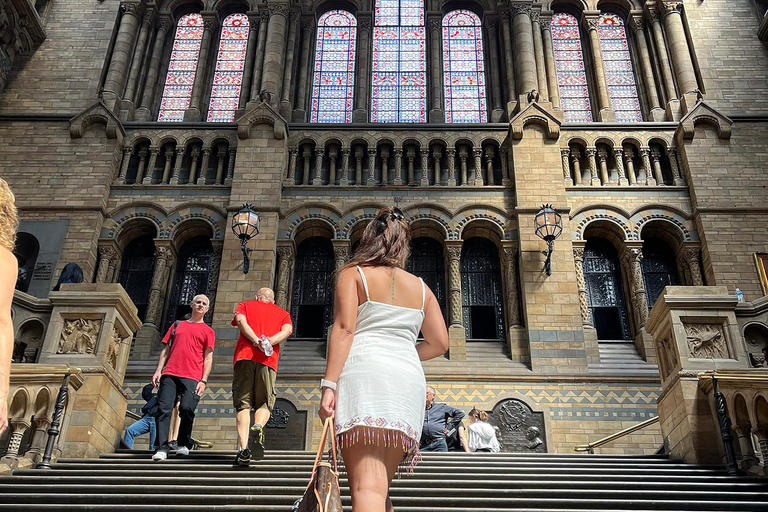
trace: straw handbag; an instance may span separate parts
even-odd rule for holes
[[[335,437],[333,433],[333,419],[329,417],[325,422],[310,481],[302,498],[293,504],[293,512],[342,512],[342,505],[339,484]],[[328,437],[330,437],[331,455],[332,463],[321,461],[325,445]]]

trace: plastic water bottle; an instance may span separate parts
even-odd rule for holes
[[[737,298],[738,302],[743,302],[745,301],[743,292],[737,287],[735,290],[735,294]]]
[[[265,335],[261,335],[261,347],[263,351],[267,357],[271,356],[273,353],[273,348],[271,344]]]

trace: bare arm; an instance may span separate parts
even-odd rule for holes
[[[280,331],[274,335],[268,338],[270,342],[273,346],[278,344],[285,340],[292,334],[293,328],[291,324],[283,324]]]
[[[448,334],[443,316],[434,294],[428,288],[425,309],[425,317],[422,326],[421,331],[424,337],[424,341],[416,345],[416,349],[422,362],[445,354],[449,347]]]
[[[206,383],[201,381],[207,381],[212,368],[213,356],[213,348],[207,348],[205,352],[204,359],[204,368],[203,375],[201,380],[196,386],[195,393],[201,397],[206,387]]]
[[[159,381],[164,367],[166,363],[169,351],[169,345],[165,344],[159,356],[158,360],[158,364],[152,379],[152,382],[155,387],[159,386]]]
[[[244,314],[238,314],[236,317],[236,322],[239,330],[243,335],[247,339],[254,345],[258,345],[260,341],[258,337],[248,323],[246,318]]]
[[[0,435],[8,427],[7,407],[10,382],[10,370],[13,348],[13,325],[11,317],[11,307],[14,291],[14,286],[18,272],[17,261],[11,252],[5,249],[0,249],[0,284],[0,332]]]

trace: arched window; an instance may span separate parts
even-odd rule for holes
[[[27,293],[34,273],[40,247],[39,242],[35,236],[29,233],[23,232],[19,232],[16,237],[14,253],[18,262],[18,271],[15,289]]]
[[[673,251],[667,244],[660,240],[656,239],[649,239],[644,242],[642,250],[643,258],[641,264],[644,283],[647,297],[648,309],[652,308],[656,301],[663,291],[666,286],[679,284],[677,267]]]
[[[445,108],[446,123],[476,123],[487,122],[487,114],[484,69],[484,60],[481,21],[476,13],[466,10],[454,10],[445,16],[442,23]]]
[[[226,17],[223,22],[218,54],[211,92],[207,118],[207,122],[232,122],[239,103],[246,54],[249,29],[249,20],[245,14],[233,14]]]
[[[323,237],[312,237],[303,241],[298,245],[294,273],[294,281],[292,293],[291,316],[296,327],[295,336],[301,338],[324,339],[328,327],[332,320],[333,283],[332,274],[335,269],[334,253],[331,241]]]
[[[597,332],[598,340],[631,340],[628,316],[620,271],[619,261],[616,249],[608,241],[598,238],[590,238],[585,247],[583,265],[584,278],[586,283],[589,311],[592,324]]]
[[[592,122],[592,115],[579,27],[578,22],[574,16],[564,13],[558,13],[553,16],[551,24],[557,79],[561,100],[561,104],[567,122]]]
[[[600,42],[605,74],[611,105],[617,116],[618,122],[642,122],[642,117],[638,94],[624,23],[621,17],[611,13],[605,13],[598,18],[598,35]]]
[[[167,328],[173,321],[182,319],[191,312],[190,303],[196,295],[209,293],[214,254],[210,239],[204,235],[187,240],[180,249],[177,267],[168,312],[165,323]]]
[[[186,14],[179,19],[174,41],[158,117],[158,122],[179,122],[183,121],[185,111],[189,105],[198,64],[198,60],[204,27],[202,15],[198,14]]]
[[[356,19],[351,13],[341,10],[333,10],[322,15],[319,20],[315,56],[314,76],[312,89],[311,122],[326,123],[349,123],[352,119],[356,41]]]
[[[150,290],[155,264],[155,246],[152,235],[142,235],[131,241],[125,248],[122,260],[122,264],[119,276],[119,281],[137,308],[137,313],[140,320],[144,321],[149,298]]]
[[[426,66],[424,12],[423,0],[376,0],[375,22],[373,44],[371,122],[426,122]]]
[[[461,279],[463,306],[463,318],[467,340],[504,340],[503,303],[503,295],[499,256],[497,246],[487,239],[479,237],[475,237],[465,240],[461,258]]]
[[[445,259],[442,246],[439,242],[432,238],[426,237],[419,237],[412,240],[411,245],[411,253],[406,265],[406,270],[423,279],[433,292],[444,316],[446,311],[445,274]]]

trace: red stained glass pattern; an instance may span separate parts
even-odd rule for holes
[[[423,0],[377,0],[376,5],[373,44],[371,122],[426,122],[426,51]]]
[[[551,23],[556,72],[562,107],[567,122],[593,122],[590,102],[578,21],[571,14],[559,13],[553,16]]]
[[[350,123],[352,118],[356,40],[356,19],[350,12],[335,10],[324,13],[318,21],[318,32],[316,45],[310,121],[314,123]]]
[[[216,66],[207,117],[207,122],[232,122],[238,106],[242,83],[244,64],[246,56],[249,27],[248,17],[244,14],[232,14],[224,19],[217,58]]]
[[[623,19],[614,14],[605,13],[598,20],[598,33],[605,72],[605,76],[612,108],[616,112],[618,122],[642,122],[642,116],[634,73],[632,64]]]
[[[198,14],[186,14],[179,19],[170,60],[158,117],[158,122],[183,122],[184,112],[189,106],[193,85],[197,68],[203,30],[203,17]]]
[[[479,17],[473,12],[465,10],[458,10],[448,13],[443,19],[443,50],[445,107],[446,123],[476,123],[487,122],[487,114],[481,22]]]

